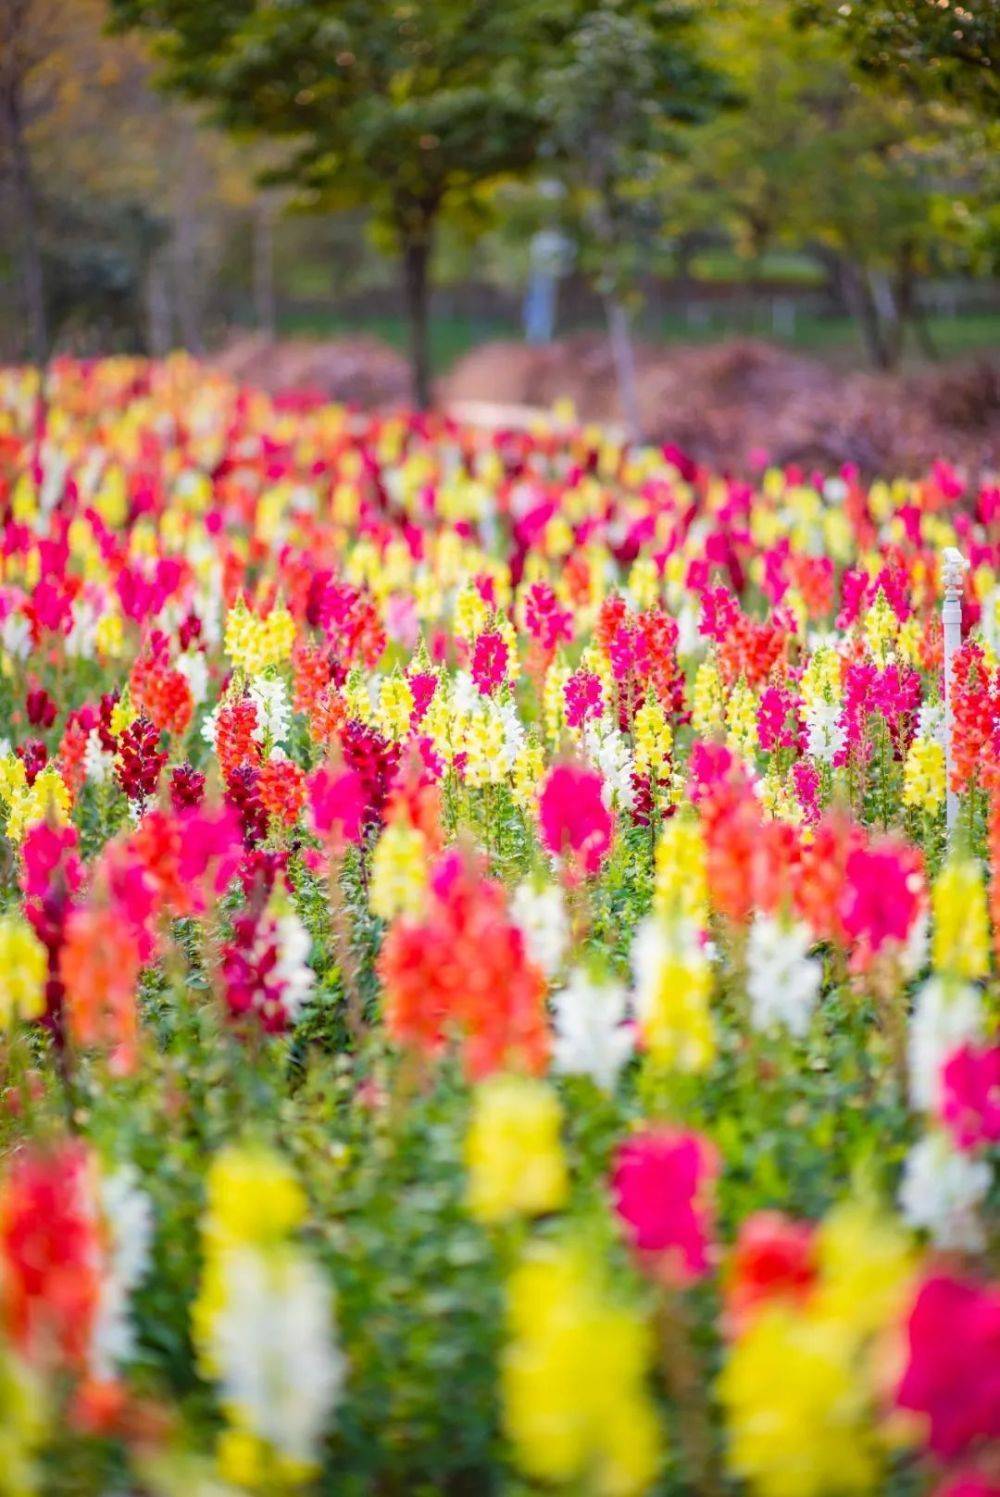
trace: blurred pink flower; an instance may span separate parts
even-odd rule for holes
[[[613,818],[602,800],[603,779],[596,771],[567,764],[554,766],[545,781],[540,800],[540,817],[542,840],[547,849],[554,854],[567,857],[573,865],[587,875],[597,874],[610,849],[614,826]]]
[[[923,891],[922,865],[919,853],[910,845],[890,838],[884,838],[866,847],[855,848],[848,856],[840,909],[841,920],[847,936],[858,944],[854,964],[864,966],[890,940],[902,945],[907,939],[920,909]]]
[[[927,1446],[935,1456],[945,1461],[958,1457],[980,1438],[995,1439],[1000,1435],[1000,1287],[980,1285],[941,1274],[925,1280],[918,1291],[907,1325],[908,1360],[897,1390],[896,1401],[900,1408],[927,1416]]]
[[[367,801],[363,780],[357,772],[351,769],[337,771],[322,765],[309,779],[309,798],[314,829],[324,840],[357,842],[360,838]]]
[[[482,633],[476,638],[471,664],[471,674],[481,694],[491,696],[505,680],[508,666],[508,646],[500,633],[494,630]]]
[[[708,1252],[712,1228],[711,1184],[718,1172],[718,1159],[713,1146],[698,1134],[652,1128],[625,1141],[618,1151],[611,1183],[616,1209],[635,1248],[642,1254],[669,1254],[670,1268],[686,1281],[706,1274],[709,1266]]]
[[[966,1043],[951,1055],[943,1068],[941,1114],[942,1121],[948,1126],[959,1148],[969,1150],[982,1145],[1000,1142],[1000,1044],[980,1048]]]

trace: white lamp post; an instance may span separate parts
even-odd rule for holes
[[[951,787],[953,766],[952,731],[952,682],[954,658],[961,646],[962,597],[964,574],[970,564],[954,547],[944,549],[942,560],[943,603],[942,608],[944,671],[945,739],[947,790],[946,795],[946,823],[949,835],[955,827],[958,815],[958,796]]]

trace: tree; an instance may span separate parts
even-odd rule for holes
[[[658,165],[662,153],[677,149],[675,126],[706,118],[725,98],[718,75],[700,60],[691,42],[692,9],[687,5],[660,6],[641,14],[625,15],[616,7],[596,8],[572,36],[563,56],[543,77],[542,104],[555,160],[561,164],[571,191],[583,268],[589,271],[604,300],[623,416],[632,437],[639,435],[640,425],[628,302],[640,263],[662,224],[662,203],[656,189]]]
[[[12,323],[30,335],[13,344],[15,358],[26,351],[42,365],[60,338],[135,348],[149,342],[164,352],[175,322],[195,336],[203,325],[212,265],[220,261],[226,238],[253,203],[252,178],[246,162],[223,136],[194,127],[191,108],[163,98],[150,85],[151,63],[138,37],[107,35],[108,0],[0,0],[0,187],[5,189],[0,215],[0,233],[18,267],[23,311]]]
[[[307,0],[279,5],[250,0],[112,0],[118,23],[150,31],[167,86],[210,104],[214,119],[235,132],[287,140],[288,157],[272,178],[293,184],[309,204],[321,208],[367,207],[399,255],[410,324],[414,396],[420,405],[429,403],[428,300],[430,261],[441,216],[483,214],[486,191],[510,174],[520,173],[532,165],[542,128],[535,83],[539,69],[566,40],[584,6],[580,0],[412,0],[390,6],[371,0]]]
[[[936,99],[925,102],[858,76],[845,34],[834,28],[799,26],[797,0],[732,0],[710,34],[711,53],[743,101],[739,113],[720,116],[698,130],[691,151],[673,174],[677,225],[685,230],[725,230],[751,262],[777,246],[807,251],[823,265],[856,320],[872,362],[886,368],[898,361],[907,331],[928,347],[917,291],[919,275],[958,259],[958,213],[944,233],[942,206],[971,204],[988,186],[988,132],[955,106]]]
[[[48,356],[49,336],[46,313],[37,193],[27,139],[32,113],[31,93],[35,76],[50,51],[56,22],[55,4],[26,0],[4,0],[0,7],[0,163],[10,196],[15,222],[16,248],[32,357],[41,368]]]
[[[995,0],[859,0],[800,0],[798,11],[803,19],[830,25],[848,40],[862,69],[885,84],[926,97],[931,92],[948,98],[991,120],[1000,113],[1000,7]]]

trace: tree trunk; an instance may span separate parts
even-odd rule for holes
[[[918,296],[914,293],[913,299],[909,314],[910,322],[919,348],[925,358],[932,361],[938,361],[941,356],[940,350],[933,337],[926,314]]]
[[[204,156],[196,147],[196,138],[193,125],[186,121],[176,139],[177,164],[173,192],[173,232],[170,242],[170,277],[180,346],[196,357],[202,357],[206,346],[206,315],[209,269],[203,204],[206,197],[206,165]]]
[[[897,296],[897,289],[888,275],[882,271],[871,274],[868,278],[872,291],[872,300],[877,311],[885,357],[885,367],[894,368],[898,363],[903,351],[904,319]]]
[[[622,301],[613,293],[605,297],[605,304],[609,335],[618,388],[619,402],[627,434],[630,440],[636,441],[640,438],[641,432],[634,350],[631,334],[629,315]]]
[[[877,304],[867,277],[857,266],[846,262],[843,266],[842,281],[845,297],[858,324],[869,356],[877,368],[884,370],[890,369],[893,361],[892,351],[887,342],[882,325]]]
[[[431,403],[431,379],[429,345],[429,295],[428,274],[431,246],[430,232],[406,235],[402,240],[403,287],[410,332],[410,359],[412,398],[416,407],[421,410],[427,410]]]
[[[918,347],[926,358],[933,360],[940,356],[933,341],[918,294],[918,282],[912,245],[904,245],[898,257],[895,277],[894,292],[901,328],[908,326],[912,329]]]
[[[49,341],[35,195],[30,162],[23,126],[18,84],[16,78],[4,78],[0,91],[0,127],[6,140],[10,163],[11,198],[15,217],[15,232],[31,356],[40,370],[48,359]]]
[[[199,358],[204,353],[203,320],[203,299],[204,287],[200,263],[200,226],[193,207],[184,204],[179,215],[173,246],[173,276],[176,294],[176,309],[182,346],[191,354]]]
[[[158,253],[153,255],[148,266],[146,283],[147,351],[153,358],[163,358],[170,352],[172,321],[168,281],[164,256]]]
[[[254,221],[254,289],[255,317],[257,329],[273,342],[276,336],[276,308],[274,250],[274,227],[275,213],[274,206],[265,196],[257,205]]]

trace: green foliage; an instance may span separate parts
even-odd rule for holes
[[[145,339],[145,280],[151,256],[165,239],[165,225],[139,201],[105,202],[90,200],[52,199],[45,201],[42,220],[42,251],[49,326],[55,338],[79,324],[101,329],[102,345],[107,351],[118,345],[129,347],[141,346]]]
[[[662,223],[664,202],[657,192],[657,165],[662,155],[680,150],[678,125],[706,120],[724,98],[720,76],[697,54],[692,28],[692,7],[673,5],[630,15],[614,7],[596,8],[576,31],[565,51],[542,76],[542,104],[552,159],[564,173],[571,192],[567,205],[585,268],[595,274],[601,289],[619,291],[633,279]]]
[[[863,70],[885,84],[921,95],[933,90],[993,119],[1000,108],[1000,12],[993,0],[964,0],[960,3],[929,3],[925,0],[867,0],[846,4],[839,0],[801,0],[798,9],[802,18],[837,29],[848,39]]]
[[[215,120],[229,129],[288,142],[288,153],[272,178],[292,184],[309,203],[329,208],[365,207],[403,255],[414,330],[414,376],[419,398],[428,395],[425,320],[427,259],[440,213],[478,222],[484,210],[484,193],[508,174],[526,171],[534,160],[542,128],[536,84],[538,71],[564,42],[584,8],[573,0],[514,0],[504,5],[435,0],[384,9],[361,0],[276,6],[241,0],[193,6],[186,0],[112,0],[118,23],[152,31],[168,85],[193,98],[209,100]]]
[[[712,54],[744,102],[738,113],[721,115],[698,130],[689,159],[664,169],[675,194],[677,226],[685,232],[716,233],[724,225],[749,264],[760,264],[766,252],[785,247],[811,251],[855,315],[874,362],[889,365],[899,358],[907,324],[929,346],[913,288],[921,275],[961,270],[973,254],[982,261],[990,237],[985,219],[995,195],[995,152],[988,128],[936,102],[889,91],[858,76],[845,36],[836,28],[798,26],[795,3],[777,0],[758,5],[735,0],[712,22]]]

